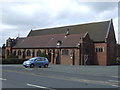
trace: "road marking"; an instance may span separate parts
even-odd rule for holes
[[[48,88],[46,87],[40,86],[31,84],[26,84],[29,86],[40,88]]]
[[[27,70],[33,70],[35,69],[29,68],[24,68]]]
[[[9,70],[3,70],[6,71],[18,73],[22,73],[31,75],[36,76],[45,77],[58,79],[67,80],[81,82],[85,82],[95,84],[106,85],[104,84],[112,86],[113,84],[116,85],[118,83],[114,82],[103,81],[91,80],[81,79],[77,78],[65,77],[61,76],[63,77],[51,75],[40,74],[42,73],[38,74],[26,72],[21,71],[21,72],[16,71],[12,70],[13,71]]]
[[[35,85],[33,84],[28,84],[30,83],[26,84],[26,85],[39,88],[52,90],[56,90],[54,89],[42,86]]]
[[[118,76],[117,76],[113,76],[111,77],[118,78]]]
[[[116,85],[111,85],[115,87],[120,87],[120,86]]]
[[[8,80],[6,79],[0,78],[0,80]]]
[[[107,80],[113,82],[118,82],[116,83],[120,82],[120,81],[114,80]]]

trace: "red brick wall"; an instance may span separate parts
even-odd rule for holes
[[[116,49],[116,56],[119,57],[120,57],[120,44],[117,44]]]
[[[80,49],[74,49],[75,53],[74,51],[75,58],[74,56],[75,61],[74,59],[75,62],[75,65],[80,65],[81,58],[80,53]]]
[[[107,65],[107,44],[105,43],[95,43],[94,46],[96,48],[103,48],[103,52],[95,52],[95,49],[94,52],[94,64],[97,65]]]
[[[71,49],[65,49],[67,50],[68,50],[68,55],[62,55],[62,50],[65,50],[63,49],[61,49],[61,64],[66,64],[71,65],[72,64],[72,60],[70,59],[70,55]]]
[[[83,57],[82,55],[83,59],[82,57],[83,61],[83,66],[84,64],[87,65],[93,64],[94,57],[93,56],[93,51],[94,47],[93,49],[93,44],[91,40],[90,39],[89,34],[87,34],[85,38],[84,37],[82,45],[81,50],[84,50],[80,53],[83,53]],[[88,58],[86,63],[84,62],[86,55]]]
[[[12,51],[11,47],[6,47],[5,52],[5,58],[8,58],[9,55],[11,55]]]
[[[107,36],[106,40],[107,44],[107,58],[108,56],[107,61],[107,65],[115,64],[116,62],[116,43],[115,34],[113,26],[113,24],[111,24],[110,29]]]

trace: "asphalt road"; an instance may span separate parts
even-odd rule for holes
[[[120,83],[119,80],[120,79],[118,76],[118,66],[73,66],[61,65],[57,65],[49,64],[51,65],[47,68],[25,68],[21,65],[3,65],[2,68],[2,76],[0,79],[2,82],[2,88],[41,88],[48,89],[65,88],[119,88]]]

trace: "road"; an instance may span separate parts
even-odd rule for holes
[[[118,84],[120,83],[118,79],[119,79],[118,76],[118,66],[75,66],[61,65],[57,65],[49,64],[51,65],[47,68],[25,68],[21,65],[3,65],[2,68],[2,76],[0,79],[2,82],[2,88],[40,88],[54,90],[57,88],[119,88],[119,86]]]

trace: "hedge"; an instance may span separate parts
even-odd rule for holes
[[[22,60],[24,59],[11,58],[12,59],[2,59],[2,64],[22,64],[25,60],[26,59]]]

